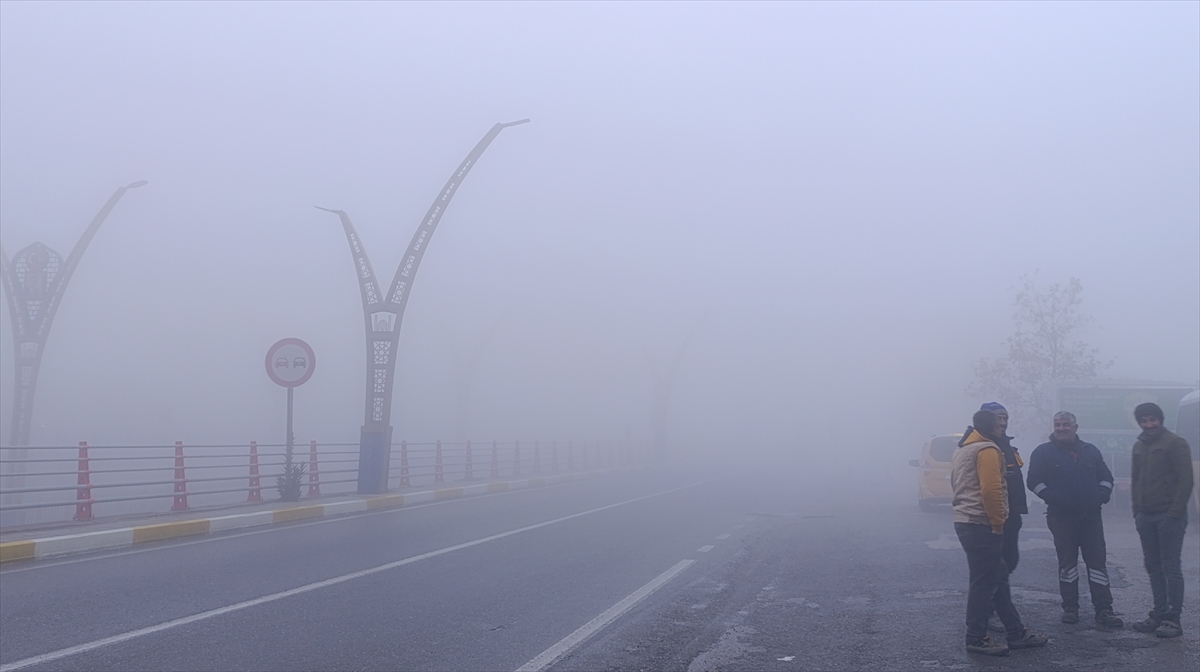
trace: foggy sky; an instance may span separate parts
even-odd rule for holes
[[[1011,326],[1013,288],[1027,272],[1048,283],[1079,276],[1095,327],[1085,337],[1115,363],[1106,376],[1196,382],[1200,375],[1200,17],[1197,3],[867,4],[380,4],[0,3],[0,227],[9,255],[38,240],[65,254],[116,187],[145,178],[150,185],[126,194],[93,241],[66,292],[43,359],[34,417],[33,444],[281,441],[284,394],[262,371],[266,347],[283,336],[305,338],[318,354],[316,375],[297,391],[297,439],[356,442],[363,412],[364,344],[360,302],[348,248],[336,217],[312,205],[348,211],[380,277],[389,281],[417,223],[453,169],[493,123],[533,118],[500,134],[460,188],[425,255],[402,329],[393,420],[395,438],[591,440],[650,439],[651,367],[666,367],[689,330],[704,319],[682,356],[669,421],[673,450],[910,455],[929,434],[960,430],[981,400],[964,395],[974,360],[1000,355]],[[0,337],[0,411],[6,442],[14,366],[7,307]],[[469,415],[458,406],[456,371],[500,318],[471,379]]]

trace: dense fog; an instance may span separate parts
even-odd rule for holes
[[[363,311],[348,246],[337,217],[314,206],[347,211],[381,281],[389,283],[421,217],[459,162],[494,123],[531,119],[500,134],[465,180],[432,238],[403,319],[392,420],[395,440],[558,440],[651,443],[655,390],[677,359],[666,422],[671,456],[794,457],[814,467],[858,463],[912,477],[904,463],[930,434],[961,430],[982,400],[965,394],[974,361],[999,355],[1012,326],[1014,288],[1027,273],[1047,284],[1078,276],[1093,323],[1083,337],[1113,363],[1104,376],[1196,383],[1200,375],[1200,9],[1195,3],[1129,4],[606,4],[0,3],[0,224],[8,256],[39,240],[65,256],[107,198],[121,185],[149,180],[123,197],[83,256],[55,320],[38,380],[33,445],[276,442],[283,439],[285,391],[268,380],[262,364],[268,346],[284,336],[305,339],[317,352],[316,374],[296,392],[296,439],[356,443],[364,413]],[[0,326],[0,418],[7,443],[15,365],[8,308]]]

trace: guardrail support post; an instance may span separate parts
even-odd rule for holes
[[[176,441],[175,446],[174,499],[171,511],[184,511],[188,509],[188,503],[187,499],[188,493],[186,483],[183,445],[181,441]]]
[[[93,519],[92,506],[94,502],[91,493],[90,472],[88,450],[88,445],[85,441],[79,443],[77,484],[79,488],[77,492],[77,505],[74,520],[80,521]]]
[[[574,470],[573,441],[569,440],[567,447],[567,467],[569,472],[573,472]]]
[[[410,476],[407,443],[406,441],[401,441],[401,473],[400,486],[405,487],[410,486]]]
[[[311,439],[310,446],[309,475],[309,481],[307,497],[317,497],[321,496],[319,484],[318,468],[317,442]]]
[[[558,473],[558,457],[557,442],[556,440],[552,442],[551,463],[551,469],[552,473]]]
[[[582,461],[582,467],[585,471],[589,469],[588,458],[588,450],[587,443],[585,440],[582,445],[581,451]]]
[[[261,487],[258,458],[257,445],[257,441],[250,441],[250,448],[249,479],[249,489],[247,502],[262,502]]]
[[[490,474],[490,477],[495,478],[499,476],[499,469],[498,452],[497,441],[493,440],[492,444]]]
[[[535,474],[540,473],[541,469],[540,460],[540,441],[535,440],[534,450],[533,465],[533,471]]]
[[[473,467],[472,444],[471,440],[467,440],[466,445],[465,468],[465,480],[473,480]]]
[[[514,475],[520,475],[521,472],[520,467],[520,446],[519,441],[515,441],[514,446],[514,462],[513,471]]]
[[[437,440],[436,444],[435,461],[435,483],[440,483],[444,482],[443,467],[443,457],[442,444],[441,440]]]

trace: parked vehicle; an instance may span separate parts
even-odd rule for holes
[[[1200,391],[1194,391],[1181,399],[1179,403],[1176,424],[1174,431],[1188,442],[1192,455],[1195,488],[1190,501],[1194,520],[1200,521],[1200,497],[1197,493],[1200,489]]]
[[[953,492],[950,481],[952,457],[962,438],[961,434],[933,435],[923,446],[921,459],[909,461],[910,466],[918,468],[917,480],[918,490],[918,504],[921,510],[928,512],[936,510],[938,506],[951,504]]]

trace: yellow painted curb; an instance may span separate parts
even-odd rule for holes
[[[446,488],[434,491],[434,496],[435,500],[450,498],[461,497],[463,494],[463,487],[457,487],[455,488]]]
[[[507,491],[509,488],[509,482],[494,482],[488,484],[487,493]]]
[[[35,541],[29,540],[27,541],[18,541],[14,542],[0,543],[0,563],[3,563],[34,558],[35,554]]]
[[[396,506],[402,506],[404,503],[404,494],[396,494],[371,498],[367,500],[367,509],[371,510]]]
[[[312,506],[306,506],[275,510],[273,513],[273,523],[287,522],[309,518],[320,517],[324,515],[324,505],[314,505]]]
[[[135,544],[183,536],[207,534],[210,528],[210,521],[206,519],[133,527],[133,543]]]

